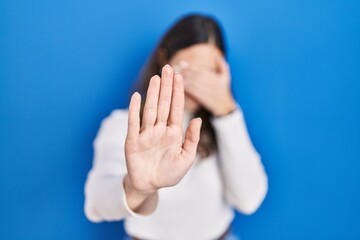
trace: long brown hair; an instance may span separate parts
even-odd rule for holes
[[[146,96],[146,91],[151,77],[156,74],[160,76],[163,65],[173,57],[177,51],[191,46],[195,44],[208,43],[212,43],[226,56],[225,47],[221,27],[215,19],[209,16],[193,14],[184,17],[177,21],[165,34],[152,54],[140,73],[137,90],[142,96]],[[204,158],[210,155],[217,147],[215,132],[210,122],[211,113],[202,107],[194,113],[194,117],[202,117],[202,124],[198,149],[198,153]],[[141,120],[142,116],[143,104],[142,103],[141,112]]]

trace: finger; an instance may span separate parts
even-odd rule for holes
[[[156,124],[165,124],[166,126],[168,119],[170,110],[172,91],[173,81],[173,77],[174,73],[173,70],[170,65],[169,66],[168,64],[163,67],[161,76],[160,93],[159,99],[158,102],[157,117]]]
[[[172,96],[171,107],[170,111],[169,124],[172,124],[177,125],[182,128],[183,115],[184,109],[184,90],[183,79],[181,75],[179,74],[175,74],[174,77],[173,89]]]
[[[206,84],[202,83],[198,81],[184,81],[184,86],[185,92],[196,97],[196,99],[200,100],[205,99],[205,100],[208,99],[209,100],[214,97],[214,90],[211,88],[214,86],[209,86]],[[216,92],[217,90],[217,89],[215,90]]]
[[[173,67],[175,73],[180,73],[185,69],[189,67],[189,63],[187,61],[181,60],[180,61],[176,63]]]
[[[192,160],[195,158],[196,153],[198,144],[200,137],[200,131],[202,122],[201,118],[194,118],[196,119],[192,119],[187,129],[185,136],[185,141],[184,141],[182,154],[185,155],[187,159]]]
[[[201,71],[197,69],[192,66],[190,66],[187,68],[182,70],[181,73],[182,75],[186,74],[190,76],[196,76],[200,74],[201,74],[202,71]]]
[[[218,59],[217,62],[218,70],[220,74],[229,74],[229,65],[223,57],[222,57]]]
[[[139,113],[140,115],[141,95],[137,92],[136,92],[132,95],[129,106],[128,121],[128,126],[127,139],[131,140],[137,138],[140,128],[140,118]]]
[[[206,86],[200,84],[192,83],[187,83],[187,85],[184,81],[185,93],[190,96],[202,107],[208,110],[209,112],[212,108],[212,106],[219,104],[219,102],[218,95],[214,93],[214,90],[213,90]],[[215,88],[215,91],[220,91],[218,89],[218,88]]]
[[[218,76],[218,74],[213,71],[208,70],[204,70],[200,71],[200,70],[187,69],[182,72],[181,73],[184,79],[184,82],[188,82],[189,81],[194,82],[192,81],[200,82],[203,84],[208,85],[214,82],[214,80],[217,80]]]
[[[200,76],[201,75],[197,74],[190,70],[186,70],[181,73],[185,87],[185,91],[186,89],[186,84],[189,83],[191,84],[193,82],[197,82],[199,80]]]
[[[208,72],[212,73],[217,71],[217,69],[207,65],[199,64],[192,64],[190,65],[189,63],[189,66],[185,68],[184,67],[184,71],[190,71],[196,74],[202,74],[204,72]]]
[[[152,127],[155,123],[157,114],[157,107],[159,95],[160,87],[160,78],[157,74],[150,79],[150,82],[148,88],[146,97],[146,101],[144,107],[143,115],[142,128]]]

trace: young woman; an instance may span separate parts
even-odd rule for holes
[[[143,87],[139,91],[143,96],[144,101],[139,93],[135,92],[132,96],[128,110],[115,110],[102,123],[94,144],[94,164],[88,176],[85,188],[85,213],[88,219],[94,222],[120,220],[125,218],[125,230],[132,239],[200,240],[213,239],[226,239],[230,236],[229,227],[234,217],[233,208],[245,214],[251,214],[260,206],[267,192],[267,177],[260,158],[249,137],[241,108],[236,102],[230,90],[230,71],[225,59],[225,49],[222,34],[219,26],[213,18],[200,15],[191,15],[181,19],[163,37],[143,71],[140,80]]]

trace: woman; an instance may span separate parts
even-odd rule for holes
[[[94,164],[88,176],[85,189],[85,213],[88,219],[94,222],[125,219],[125,231],[134,239],[225,239],[230,235],[229,227],[234,217],[233,208],[245,214],[251,214],[260,206],[267,192],[267,177],[259,156],[252,144],[247,132],[242,110],[235,101],[230,89],[230,73],[225,58],[225,48],[220,28],[213,18],[200,15],[191,15],[181,19],[163,37],[142,73],[140,81],[147,90],[146,100],[141,102],[141,95],[136,92],[132,96],[128,110],[116,110],[103,121],[94,143]],[[187,131],[183,131],[188,123]]]

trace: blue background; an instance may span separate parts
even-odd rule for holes
[[[261,155],[269,176],[270,186],[267,198],[258,212],[251,216],[237,215],[233,229],[245,239],[360,239],[360,106],[360,2],[355,0],[268,0],[252,1],[248,0],[216,1],[208,0],[156,1],[96,1],[92,0],[34,1],[0,0],[0,7],[0,212],[0,239],[120,239],[123,233],[122,222],[94,224],[87,221],[83,213],[83,186],[92,162],[92,144],[101,120],[114,109],[127,107],[129,91],[142,65],[165,30],[182,14],[192,12],[211,13],[221,20],[226,33],[235,95],[244,111],[250,134]]]

